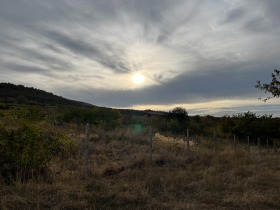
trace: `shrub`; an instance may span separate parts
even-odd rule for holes
[[[64,110],[63,113],[62,120],[65,122],[79,123],[86,124],[84,123],[89,123],[102,128],[108,129],[112,129],[122,124],[122,117],[121,113],[117,110],[116,109],[104,108],[95,107],[93,108],[72,108]]]
[[[10,108],[11,110],[11,114],[15,119],[19,120],[32,121],[38,121],[43,119],[44,115],[44,113],[41,108],[34,106],[15,106]]]
[[[60,147],[60,136],[56,134],[49,132],[43,132],[38,128],[34,126],[24,124],[16,129],[8,129],[3,126],[0,126],[0,175],[6,182],[10,182],[16,179],[22,180],[23,181],[38,175],[47,168],[48,164],[55,152],[56,154]]]

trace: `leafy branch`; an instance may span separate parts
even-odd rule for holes
[[[274,69],[274,73],[272,73],[272,79],[270,83],[263,83],[263,84],[259,81],[256,82],[258,83],[254,86],[257,88],[266,92],[264,93],[269,93],[273,96],[269,96],[264,99],[259,98],[265,102],[270,99],[273,98],[278,98],[280,95],[280,70]]]

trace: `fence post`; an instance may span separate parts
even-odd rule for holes
[[[195,144],[201,144],[202,146],[203,138],[203,134],[200,134],[200,138],[198,138],[195,140]]]
[[[217,143],[216,132],[214,131],[213,135],[214,145],[214,150],[216,154],[217,151]]]
[[[249,135],[247,139],[248,143],[248,154],[250,157],[250,139]]]
[[[267,154],[269,154],[269,142],[268,138],[266,142],[267,150]]]
[[[274,139],[273,146],[274,150],[273,148],[274,151],[272,152],[277,153],[276,145],[276,141]]]
[[[261,147],[260,142],[260,138],[258,136],[258,144],[259,156],[261,153]]]
[[[83,162],[83,172],[85,179],[88,175],[88,167],[89,151],[89,143],[90,127],[88,122],[86,125],[86,137],[84,147]]]
[[[150,119],[149,130],[148,138],[149,146],[149,155],[151,162],[152,160],[152,128],[151,121]]]
[[[187,129],[187,134],[186,139],[187,137],[187,143],[186,141],[187,145],[187,158],[191,157],[190,156],[190,151],[189,138],[189,129]]]
[[[234,137],[234,150],[236,154],[236,138],[235,133],[233,137]]]

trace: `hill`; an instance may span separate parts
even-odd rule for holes
[[[49,106],[63,106],[86,107],[96,107],[96,106],[88,103],[67,99],[49,92],[31,87],[26,87],[22,85],[17,85],[9,83],[0,83],[0,103],[11,105],[20,104],[30,105]],[[118,109],[123,115],[128,116],[140,116],[145,114],[156,115],[161,115],[168,114],[158,111],[146,110],[144,111],[128,109]]]
[[[9,104],[23,104],[30,105],[51,106],[73,106],[92,107],[93,105],[86,103],[67,99],[42,90],[31,87],[26,87],[22,85],[16,85],[9,83],[0,83],[0,103]]]

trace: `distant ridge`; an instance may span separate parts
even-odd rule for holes
[[[87,103],[76,101],[64,98],[42,90],[31,87],[26,87],[22,85],[16,85],[9,83],[0,83],[0,103],[11,104],[23,104],[30,105],[51,106],[66,106],[93,107],[95,106]]]
[[[50,106],[56,106],[85,107],[83,108],[98,107],[88,103],[67,99],[49,92],[31,87],[26,87],[22,85],[17,85],[10,83],[0,83],[0,109],[4,107],[8,108],[9,106],[20,105],[27,105]],[[168,114],[167,112],[148,110],[143,110],[145,111],[140,110],[126,109],[117,109],[122,114],[126,116],[132,116],[151,115],[155,115],[164,116]],[[107,108],[103,107],[98,108],[113,109],[108,107]]]

